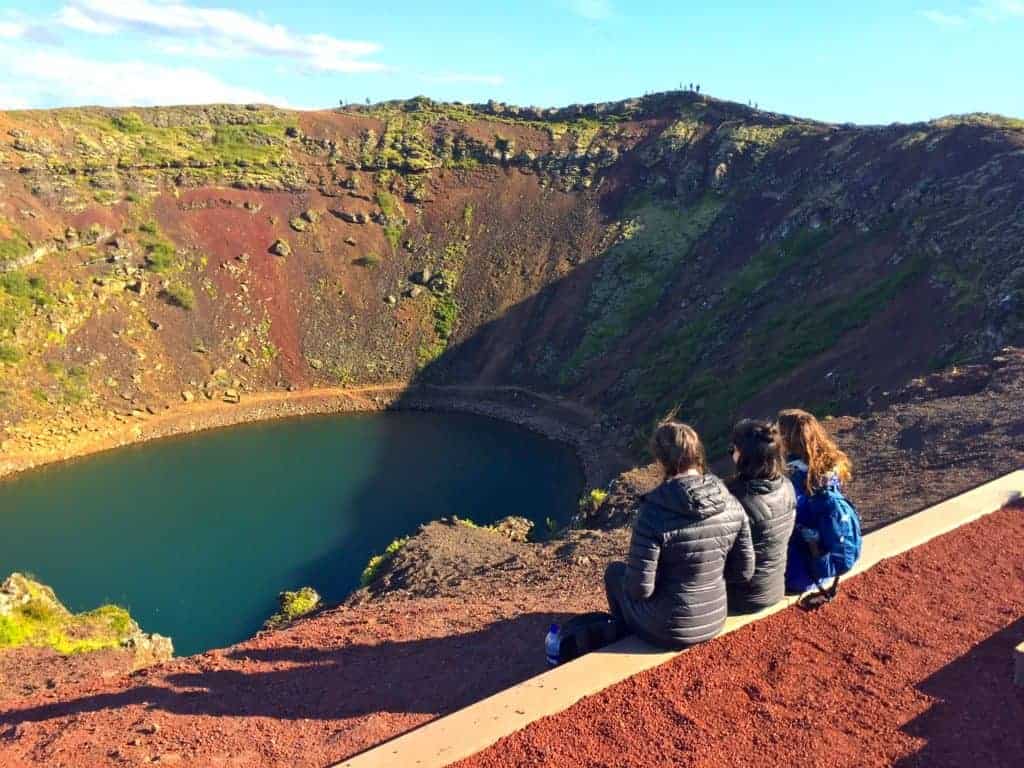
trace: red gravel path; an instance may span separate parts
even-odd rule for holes
[[[1002,511],[883,564],[846,584],[837,602],[814,613],[787,610],[584,700],[567,711],[534,724],[459,764],[459,768],[654,766],[937,766],[964,767],[1024,766],[1024,692],[1012,685],[1012,650],[1024,637],[1024,509]]]

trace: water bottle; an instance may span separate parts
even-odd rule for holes
[[[560,649],[559,624],[551,624],[545,639],[545,649],[547,662],[550,667],[559,665]]]

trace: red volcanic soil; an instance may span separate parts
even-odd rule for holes
[[[0,689],[0,768],[88,768],[171,764],[199,768],[255,768],[261,766],[321,768],[545,670],[540,643],[548,624],[572,612],[591,609],[598,591],[567,599],[562,594],[521,594],[520,599],[421,599],[330,610],[282,632],[265,633],[239,646],[178,660],[116,679],[34,676],[34,691],[22,696],[34,669],[11,670],[7,699]]]
[[[774,765],[964,765],[969,757],[985,766],[1018,765],[1024,746],[1024,695],[1013,688],[1011,650],[1024,636],[1024,510],[1000,512],[883,564],[845,584],[838,601],[812,614],[789,610],[685,654],[666,665],[588,699],[559,716],[539,722],[465,763],[469,766]],[[549,620],[595,607],[601,599],[598,564],[539,586],[521,585],[507,569],[508,587],[464,592],[453,598],[392,598],[326,611],[281,632],[265,633],[245,643],[126,675],[111,667],[108,680],[69,675],[37,682],[33,691],[14,685],[0,700],[0,767],[70,768],[172,764],[208,768],[269,766],[321,768],[544,670],[539,641]]]
[[[845,585],[837,602],[810,614],[791,609],[750,626],[584,700],[567,711],[535,723],[458,766],[462,768],[498,768],[526,766],[893,766],[1021,766],[1024,762],[1024,691],[1012,685],[1013,648],[1024,639],[1024,509],[1007,509],[882,564]]]

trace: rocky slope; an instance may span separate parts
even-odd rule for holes
[[[5,455],[41,453],[110,433],[128,434],[173,402],[185,408],[207,399],[232,403],[261,391],[417,381],[474,385],[515,384],[573,399],[603,414],[604,433],[636,449],[654,417],[676,404],[721,448],[725,428],[738,413],[795,404],[839,412],[854,412],[904,381],[952,361],[982,360],[1004,344],[1024,342],[1024,124],[983,114],[887,128],[832,125],[763,112],[681,91],[616,103],[549,110],[439,104],[423,99],[326,112],[290,112],[257,105],[135,110],[79,109],[0,113],[0,439]]]

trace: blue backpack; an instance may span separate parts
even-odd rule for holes
[[[820,493],[824,496],[822,503],[827,512],[821,521],[821,541],[822,549],[828,552],[835,575],[842,575],[851,570],[859,558],[862,550],[862,536],[860,519],[855,507],[835,485],[830,485]]]

